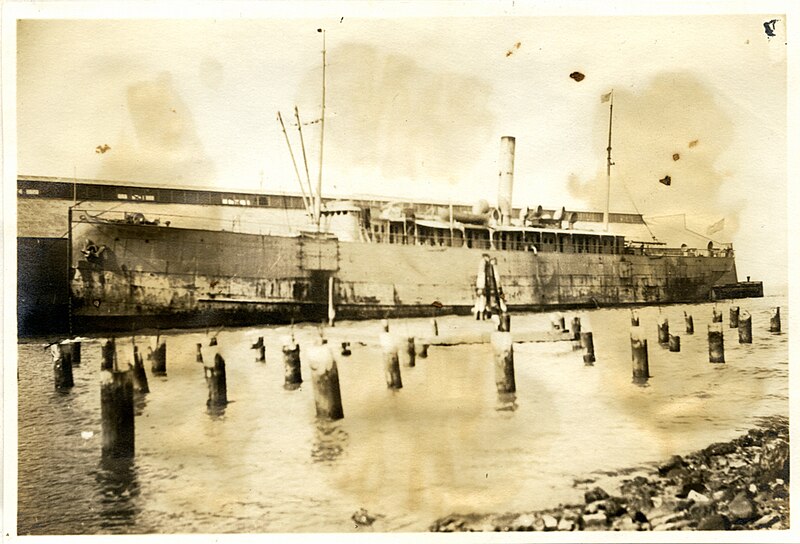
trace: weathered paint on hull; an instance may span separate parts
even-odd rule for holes
[[[338,319],[426,316],[438,313],[469,313],[474,302],[476,274],[484,252],[496,257],[506,300],[512,310],[534,310],[658,303],[662,304],[708,300],[713,284],[735,281],[734,257],[711,257],[541,253],[407,245],[357,243],[298,237],[285,237],[88,221],[84,219],[73,224],[71,293],[75,330],[130,329],[153,327],[194,327],[326,320],[328,314],[329,278],[333,278],[333,299]],[[83,251],[90,240],[99,251],[87,257]]]

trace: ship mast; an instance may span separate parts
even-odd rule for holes
[[[603,101],[605,101],[605,97],[608,96],[609,104],[609,128],[608,135],[607,158],[607,175],[606,198],[606,203],[603,218],[603,225],[604,231],[608,231],[610,208],[610,194],[611,172],[611,166],[615,164],[612,160],[612,130],[613,108],[613,88],[611,92],[603,96]]]
[[[323,59],[322,66],[322,91],[321,114],[320,148],[319,163],[319,167],[315,205],[315,215],[317,232],[320,232],[321,214],[321,208],[322,204],[321,200],[322,180],[323,158],[324,133],[325,119],[325,101],[326,79],[326,53],[325,30],[320,28],[317,31],[322,33],[323,39],[323,46],[322,55]]]

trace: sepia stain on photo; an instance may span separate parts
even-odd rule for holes
[[[351,10],[320,16],[171,19],[20,18],[16,22],[16,225],[17,271],[17,438],[16,511],[16,535],[564,531],[789,530],[789,282],[786,144],[786,18],[785,14],[612,16],[553,18],[520,8],[520,14],[453,17],[422,11],[414,17],[351,16]]]

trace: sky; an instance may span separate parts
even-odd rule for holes
[[[546,17],[528,3],[482,3],[484,10],[462,9],[463,17],[446,16],[435,2],[399,18],[394,10],[359,10],[351,4],[316,10],[316,19],[294,9],[289,17],[276,10],[237,17],[215,12],[193,19],[24,19],[17,23],[17,174],[144,182],[153,185],[219,187],[271,192],[300,190],[277,112],[282,113],[301,176],[306,177],[293,108],[298,106],[312,185],[319,174],[322,77],[322,27],[326,42],[326,112],[322,171],[325,196],[364,194],[460,203],[496,202],[500,137],[516,137],[514,204],[601,211],[605,200],[609,106],[600,97],[613,89],[613,159],[610,211],[637,212],[658,218],[671,215],[701,233],[724,218],[724,228],[713,238],[734,243],[740,274],[785,284],[787,276],[787,91],[786,16],[779,13],[635,16],[588,16],[551,9]],[[766,263],[762,253],[766,239],[774,252]],[[774,36],[766,35],[764,23],[774,20]],[[659,183],[668,175],[672,185]]]

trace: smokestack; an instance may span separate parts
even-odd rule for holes
[[[511,136],[503,136],[501,139],[500,154],[500,166],[497,203],[501,215],[502,225],[509,225],[512,211],[512,198],[515,144],[515,138]]]

